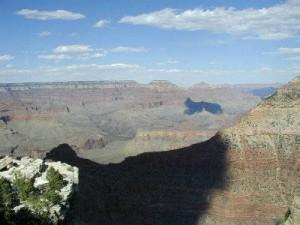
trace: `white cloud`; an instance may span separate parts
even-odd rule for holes
[[[93,26],[97,28],[102,28],[108,25],[109,23],[110,25],[110,21],[108,20],[100,20]]]
[[[41,59],[53,60],[58,61],[70,59],[73,57],[63,54],[49,54],[47,55],[39,55],[38,57]]]
[[[281,47],[283,48],[278,48],[277,51],[277,53],[282,54],[300,54],[300,48],[289,48]]]
[[[270,67],[266,66],[263,66],[259,68],[258,67],[257,71],[262,72],[271,72],[274,70]]]
[[[164,73],[179,73],[186,72],[180,69],[147,69],[147,72],[153,72],[157,73],[155,72]],[[189,72],[191,72],[190,70]]]
[[[276,55],[285,55],[290,56],[286,58],[286,60],[291,61],[300,61],[300,48],[292,48],[286,47],[283,47],[279,48],[272,52],[266,52],[263,54]]]
[[[135,47],[121,46],[113,48],[106,49],[102,49],[94,48],[88,45],[62,45],[52,49],[51,53],[47,54],[39,55],[39,59],[44,59],[57,61],[66,60],[83,60],[103,57],[109,54],[116,53],[138,53],[147,51],[148,50],[143,47]]]
[[[140,68],[140,66],[136,64],[130,64],[118,63],[114,63],[112,64],[81,64],[71,65],[63,67],[50,68],[45,71],[50,72],[56,72],[77,71],[77,72],[81,70],[81,72],[92,70],[109,70],[128,69],[136,69]]]
[[[192,31],[205,30],[214,33],[228,33],[242,36],[244,38],[255,38],[269,40],[273,39],[274,40],[285,39],[297,36],[300,34],[300,0],[289,0],[284,3],[275,5],[271,7],[258,9],[250,8],[240,10],[233,8],[223,8],[205,9],[199,8],[182,11],[168,8],[135,16],[125,16],[118,22],[139,25],[148,25],[165,29],[172,29]]]
[[[77,56],[77,57],[74,58],[76,59],[85,59],[100,58],[106,56],[106,53],[104,52],[98,51],[100,52],[86,53],[82,54]]]
[[[134,76],[138,77],[138,75],[143,68],[139,65],[135,64],[117,63],[113,63],[111,64],[81,64],[58,66],[52,66],[33,68],[29,69],[17,68],[0,68],[0,82],[6,83],[13,82],[47,82],[58,81],[87,80],[122,80],[135,79]]]
[[[44,32],[40,32],[38,35],[41,37],[44,37],[52,35],[51,34],[51,32],[47,31],[42,31]]]
[[[23,74],[28,73],[26,74],[34,72],[33,70],[25,69],[10,68],[6,68],[4,69],[0,68],[0,79],[1,77],[1,76],[5,76],[18,75],[22,75],[20,74],[25,75]]]
[[[211,39],[207,41],[208,44],[214,46],[218,46],[230,44],[230,42],[232,42],[231,40],[227,39],[226,40],[222,39]]]
[[[300,56],[297,56],[293,57],[289,57],[288,60],[293,61],[300,61]]]
[[[14,59],[15,59],[15,57],[10,55],[0,55],[0,62],[3,61],[10,61]]]
[[[53,51],[49,54],[39,55],[39,58],[42,59],[58,61],[67,60],[82,60],[87,59],[98,58],[102,57],[106,55],[105,51],[102,49],[95,49],[88,45],[61,45],[51,50]]]
[[[80,60],[96,58],[100,58],[104,56],[105,56],[105,54],[99,53],[82,53],[84,54],[75,55],[57,54],[53,54],[39,55],[38,57],[41,59],[52,60],[56,61],[69,60]]]
[[[54,53],[76,53],[89,52],[94,50],[88,45],[62,45],[60,46],[59,46],[54,49],[53,50]]]
[[[159,66],[164,66],[172,64],[176,64],[179,62],[175,59],[173,58],[169,58],[165,61],[161,61],[157,63],[155,63]]]
[[[143,47],[132,47],[124,46],[120,46],[118,47],[112,48],[107,51],[114,53],[128,52],[132,52],[136,53],[145,52],[147,51],[147,49]]]
[[[85,18],[86,17],[82,14],[64,10],[46,11],[42,10],[30,9],[22,9],[18,11],[15,14],[23,16],[28,19],[45,20],[76,20]]]

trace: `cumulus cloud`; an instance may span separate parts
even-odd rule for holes
[[[102,28],[108,25],[109,23],[110,25],[110,21],[108,20],[100,20],[93,26],[97,28]]]
[[[22,9],[18,11],[17,10],[16,14],[22,16],[23,16],[28,19],[45,20],[76,20],[85,18],[86,17],[82,14],[74,12],[63,10],[48,11],[33,9]]]
[[[3,61],[10,61],[14,59],[15,59],[15,57],[10,55],[0,55],[0,62]]]
[[[41,37],[44,37],[52,35],[51,34],[51,32],[47,31],[42,31],[44,32],[40,32],[38,35]]]
[[[138,25],[147,25],[165,29],[172,29],[194,31],[205,30],[214,33],[228,33],[243,36],[241,37],[249,39],[256,38],[254,39],[277,40],[291,38],[299,35],[300,31],[300,0],[287,0],[289,1],[266,8],[257,9],[251,8],[241,9],[241,10],[233,8],[223,8],[205,9],[199,8],[180,11],[175,9],[167,8],[161,10],[134,16],[125,16],[118,22]]]
[[[148,50],[143,47],[136,47],[120,46],[118,47],[105,49],[101,48],[94,48],[88,45],[62,45],[52,49],[51,53],[47,54],[39,55],[39,58],[42,59],[58,61],[65,60],[80,60],[87,59],[100,58],[105,56],[109,54],[118,53],[138,53],[147,51]]]

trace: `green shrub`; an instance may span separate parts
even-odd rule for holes
[[[34,190],[33,181],[34,180],[19,176],[16,176],[15,181],[15,186],[17,190],[18,195],[21,200],[26,201],[34,192]]]
[[[54,205],[59,204],[62,200],[62,198],[60,194],[55,191],[51,190],[49,190],[45,192],[44,195],[45,199],[46,199],[51,203]]]
[[[50,167],[48,171],[46,176],[49,182],[48,187],[51,191],[59,191],[64,187],[64,183],[63,176],[56,170],[52,167]]]
[[[0,202],[2,203],[3,207],[10,208],[12,207],[14,202],[16,201],[16,197],[14,192],[13,191],[11,184],[7,179],[1,178],[0,179]]]

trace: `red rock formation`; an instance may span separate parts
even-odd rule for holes
[[[297,78],[290,82],[287,87],[280,89],[277,94],[267,99],[254,109],[234,127],[226,129],[221,133],[222,139],[228,144],[227,159],[226,189],[223,191],[217,191],[209,205],[208,215],[202,224],[217,225],[221,224],[232,225],[242,224],[245,225],[252,225],[256,224],[261,225],[272,225],[284,215],[292,202],[294,193],[300,188],[300,179],[299,175],[300,163],[300,78]]]

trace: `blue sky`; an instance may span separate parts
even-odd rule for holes
[[[169,80],[184,86],[200,82],[219,83],[263,83],[286,82],[300,73],[300,0],[277,1],[271,0],[234,1],[230,0],[201,1],[189,0],[182,1],[164,0],[88,0],[84,1],[58,0],[0,0],[0,82],[29,82],[81,80],[136,80],[144,83],[156,79]]]

